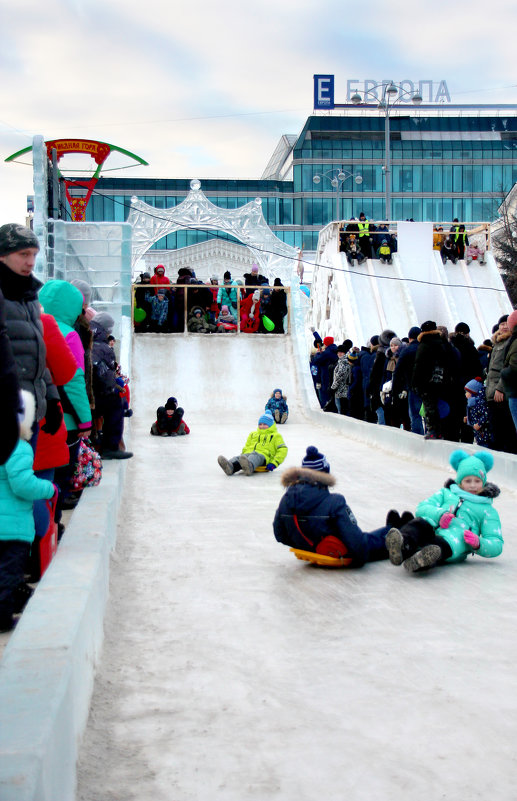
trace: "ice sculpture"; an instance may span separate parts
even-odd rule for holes
[[[133,227],[132,261],[133,267],[155,242],[179,229],[216,230],[226,232],[241,242],[251,250],[261,272],[270,279],[279,276],[288,279],[296,269],[298,250],[281,241],[268,226],[262,212],[260,197],[238,209],[223,209],[210,202],[203,193],[200,181],[194,178],[190,184],[191,189],[185,200],[173,208],[161,209],[149,205],[134,196],[131,200],[131,209],[127,221]]]

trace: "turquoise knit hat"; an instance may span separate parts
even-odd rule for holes
[[[487,451],[480,451],[473,455],[461,450],[456,450],[451,453],[449,461],[452,467],[457,471],[456,482],[459,485],[466,476],[476,476],[481,479],[485,486],[487,479],[487,472],[493,467],[494,461],[492,454]]]

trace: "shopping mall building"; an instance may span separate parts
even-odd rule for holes
[[[252,180],[200,178],[202,192],[217,206],[234,210],[260,196],[265,219],[277,236],[288,244],[311,251],[316,249],[319,230],[331,220],[348,219],[364,211],[370,220],[452,221],[455,217],[467,223],[495,220],[500,202],[517,181],[517,105],[460,105],[452,102],[446,82],[404,80],[396,84],[368,79],[343,81],[343,104],[335,101],[333,75],[315,75],[314,80],[314,109],[299,134],[284,134],[259,179]],[[190,190],[190,179],[101,178],[87,209],[86,221],[125,221],[129,212],[130,198],[135,195],[156,208],[171,208],[182,202]],[[155,243],[154,250],[173,250],[212,238],[210,231],[180,230]]]

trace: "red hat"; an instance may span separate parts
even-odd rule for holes
[[[326,347],[332,344],[334,344],[334,339],[332,336],[328,336],[323,339],[323,343]]]
[[[510,331],[517,326],[517,309],[516,309],[508,316],[507,323],[508,327]]]

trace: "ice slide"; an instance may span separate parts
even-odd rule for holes
[[[79,761],[78,801],[214,801],[295,801],[380,799],[390,801],[486,798],[508,801],[514,797],[517,769],[513,752],[516,644],[515,630],[517,547],[514,542],[515,496],[506,489],[497,503],[508,539],[503,557],[492,561],[477,559],[415,578],[383,561],[355,571],[332,571],[305,565],[274,540],[271,522],[282,492],[281,476],[284,466],[299,464],[307,445],[316,444],[328,457],[338,485],[366,530],[381,523],[388,508],[412,509],[421,498],[444,483],[448,471],[350,437],[348,420],[308,410],[304,392],[306,377],[298,371],[298,340],[289,336],[224,336],[140,335],[133,345],[131,447],[136,455],[128,464],[105,626],[105,642]],[[290,450],[285,464],[272,474],[227,477],[216,464],[217,454],[237,454],[248,432],[254,427],[271,390],[278,386],[289,396],[290,420],[281,429]],[[165,439],[148,436],[156,406],[171,394],[179,399],[192,432],[188,437]],[[394,432],[402,443],[416,440],[414,435]]]
[[[487,254],[485,264],[458,262],[455,266],[450,262],[443,266],[439,253],[432,250],[432,223],[399,222],[397,226],[398,234],[398,252],[394,254],[393,265],[382,265],[379,260],[368,260],[361,265],[349,265],[344,254],[338,252],[338,223],[330,223],[320,234],[313,281],[313,314],[315,327],[322,336],[349,337],[357,344],[365,344],[372,334],[390,328],[400,336],[405,336],[411,326],[432,319],[452,330],[460,320],[469,324],[474,341],[478,344],[491,335],[492,327],[504,313],[509,313],[512,308],[492,253]]]

